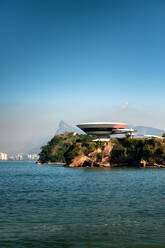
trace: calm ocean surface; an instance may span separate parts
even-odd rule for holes
[[[165,247],[165,169],[81,169],[57,167],[48,165],[37,165],[33,163],[11,162],[0,162],[0,248],[10,247],[15,248],[41,248],[53,247],[76,248],[128,248],[152,248]]]

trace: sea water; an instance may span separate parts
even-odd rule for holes
[[[25,248],[55,247],[64,248],[123,248],[152,248],[165,247],[165,169],[154,168],[138,169],[92,169],[88,168],[84,169],[68,168],[49,165],[38,165],[34,163],[12,162],[0,162],[0,247]]]

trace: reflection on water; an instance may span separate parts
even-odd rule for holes
[[[87,247],[112,248],[143,247],[148,248],[165,247],[165,238],[164,234],[165,228],[165,170],[163,169],[97,169],[76,169],[43,165],[36,165],[32,163],[7,163],[0,163],[0,247],[24,248],[55,247],[78,247],[83,248]]]

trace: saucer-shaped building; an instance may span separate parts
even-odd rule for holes
[[[77,125],[77,127],[78,127],[87,134],[97,135],[99,139],[100,138],[108,138],[111,136],[109,135],[119,134],[130,133],[134,131],[133,129],[126,129],[127,125],[128,124],[123,123],[113,122],[90,122],[88,123],[82,123]]]

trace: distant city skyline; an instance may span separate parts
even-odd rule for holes
[[[59,121],[63,120],[72,125],[82,122],[99,121],[114,121],[125,122],[129,124],[150,126],[165,130],[165,117],[164,112],[165,100],[164,96],[165,84],[165,72],[164,68],[165,62],[165,34],[164,30],[165,22],[165,2],[161,0],[134,0],[94,0],[30,0],[26,1],[16,0],[1,0],[0,5],[0,30],[1,34],[0,45],[0,127],[0,151],[25,149],[30,143],[32,147],[46,138],[55,134]]]
[[[22,160],[27,161],[37,161],[38,157],[39,158],[38,154],[22,154],[24,153],[12,154],[12,155],[7,153],[1,152],[0,153],[0,161],[24,161]]]

